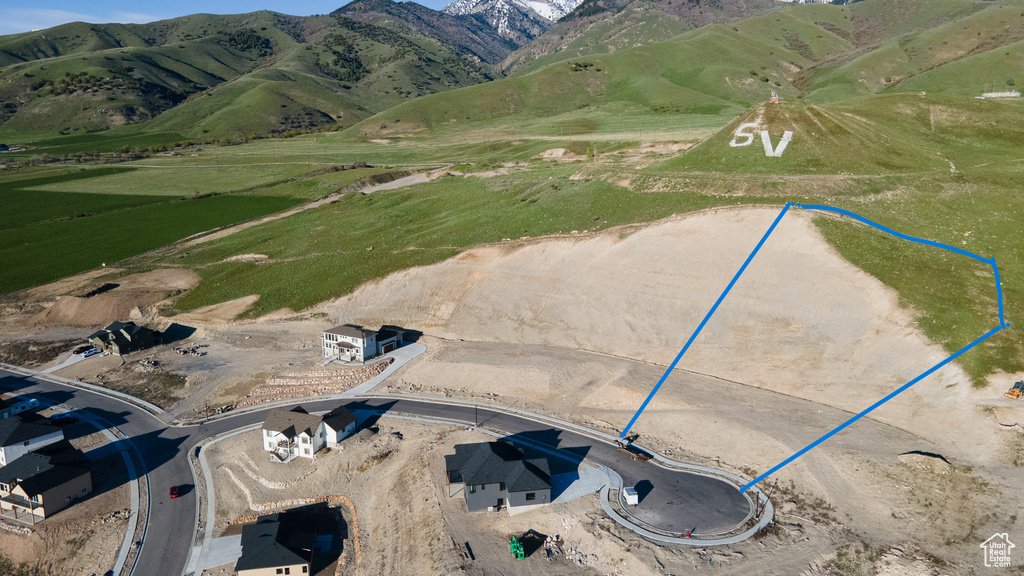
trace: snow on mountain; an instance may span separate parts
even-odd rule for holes
[[[548,21],[555,21],[576,8],[583,0],[456,0],[445,7],[442,11],[454,15],[490,12],[507,14],[513,11],[513,6],[527,10],[531,10]]]

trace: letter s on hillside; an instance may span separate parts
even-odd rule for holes
[[[734,133],[734,137],[729,144],[732,147],[742,147],[750,145],[754,139],[754,134],[750,131],[755,129],[758,127],[758,123],[743,123],[738,127]],[[737,140],[742,137],[742,142]]]

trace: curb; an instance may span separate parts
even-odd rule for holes
[[[53,383],[64,385],[95,393],[128,403],[140,408],[158,419],[158,415],[166,413],[162,408],[153,404],[130,395],[97,385],[72,380],[17,366],[4,363],[0,363],[0,368]]]

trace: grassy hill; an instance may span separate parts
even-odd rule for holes
[[[143,25],[101,25],[73,23],[38,32],[0,37],[0,133],[6,142],[21,143],[52,137],[107,132],[114,137],[160,132],[172,137],[211,138],[248,136],[328,125],[348,126],[370,115],[421,95],[490,80],[490,67],[471,51],[472,42],[450,45],[412,28],[383,27],[341,14],[303,18],[260,12],[235,16],[197,15]]]
[[[637,1],[627,0],[586,0],[528,45],[511,54],[502,65],[509,72],[520,74],[533,71],[544,65],[570,58],[586,57],[634,47],[658,41],[667,40],[685,31],[709,25],[716,22],[726,22],[751,17],[778,7],[777,3],[767,0],[740,1],[734,0],[717,0],[713,2],[658,0]]]

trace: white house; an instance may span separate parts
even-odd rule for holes
[[[269,413],[262,427],[264,451],[269,452],[282,462],[288,462],[297,457],[312,458],[326,443],[323,418],[308,414],[300,405],[290,409],[276,409]]]
[[[348,362],[364,362],[381,354],[385,354],[394,350],[402,344],[403,331],[389,327],[383,327],[378,331],[368,329],[352,324],[345,324],[328,329],[323,332],[322,343],[323,354],[326,359],[334,357]]]
[[[343,406],[340,406],[323,416],[323,421],[325,429],[326,442],[329,447],[335,447],[344,438],[354,433],[356,425],[357,419],[355,415]]]
[[[38,399],[30,398],[8,397],[0,396],[0,419],[4,419],[22,412],[39,407]]]
[[[33,422],[26,422],[19,416],[11,416],[0,420],[0,467],[4,466],[29,452],[57,442],[64,439],[62,430],[54,426]]]

